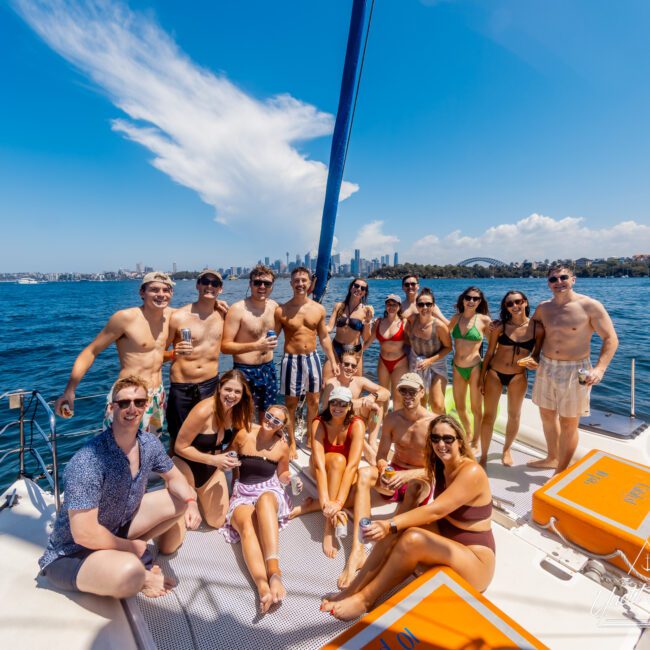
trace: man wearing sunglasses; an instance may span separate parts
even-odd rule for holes
[[[401,302],[402,317],[407,320],[409,317],[418,315],[418,311],[416,303],[420,285],[417,275],[405,275],[402,280],[402,287],[406,298]],[[441,312],[437,304],[435,304],[431,313],[446,325],[450,322]]]
[[[146,542],[159,536],[184,516],[187,527],[195,530],[202,520],[196,502],[196,494],[180,471],[172,462],[155,436],[139,429],[149,399],[147,383],[138,377],[123,377],[115,383],[111,402],[112,424],[90,440],[72,457],[65,470],[65,488],[63,505],[57,516],[45,553],[40,559],[41,574],[51,586],[68,591],[77,591],[118,598],[128,598],[140,592],[149,597],[163,596],[173,585],[154,563]],[[165,482],[165,488],[146,493],[147,481],[152,471],[161,475]],[[167,554],[176,551],[163,540],[159,542],[159,552]]]
[[[274,351],[277,346],[277,336],[269,336],[269,332],[276,331],[275,318],[276,302],[270,299],[275,279],[273,270],[259,263],[249,274],[249,282],[250,296],[234,304],[229,310],[225,321],[222,351],[234,356],[234,368],[240,370],[247,379],[258,413],[259,422],[268,407],[276,403],[278,390],[276,370],[273,360]]]
[[[321,361],[316,348],[318,338],[330,364],[334,376],[339,376],[339,368],[327,327],[325,308],[307,296],[312,282],[311,273],[306,267],[296,267],[291,274],[291,286],[293,290],[293,296],[289,301],[278,307],[275,312],[275,332],[283,331],[285,338],[280,383],[290,415],[289,431],[290,443],[290,458],[297,458],[295,435],[295,414],[299,399],[302,395],[306,395],[307,407],[307,431],[311,433],[313,420],[317,414],[320,394],[323,384]]]
[[[120,364],[119,378],[134,375],[142,378],[148,386],[150,401],[143,417],[142,428],[158,435],[162,433],[165,417],[166,394],[162,381],[162,368],[172,310],[169,305],[173,292],[174,281],[164,272],[149,272],[143,277],[140,288],[140,295],[143,302],[141,306],[119,310],[112,315],[106,325],[90,344],[79,354],[75,361],[63,395],[58,398],[55,404],[55,410],[58,415],[67,418],[74,416],[74,404],[76,388],[99,354],[113,343],[116,343]],[[112,391],[108,394],[104,426],[110,424],[111,412],[108,406],[112,400]]]
[[[170,371],[170,387],[168,404],[166,413],[168,430],[170,437],[170,455],[174,452],[175,441],[181,426],[191,409],[202,400],[212,395],[217,385],[222,333],[227,304],[218,300],[223,284],[221,275],[215,269],[205,269],[197,275],[196,286],[199,299],[178,309],[171,316],[167,346],[174,345],[171,357],[173,362]],[[184,329],[190,330],[191,341],[184,341],[180,332]]]
[[[572,271],[564,265],[554,265],[549,269],[547,280],[553,298],[540,304],[532,317],[543,324],[545,333],[540,359],[532,395],[533,402],[538,405],[547,444],[547,458],[529,463],[532,467],[556,469],[556,474],[569,466],[578,443],[579,418],[589,414],[590,387],[600,382],[618,346],[618,340],[611,318],[601,303],[587,296],[574,292],[574,287],[576,279]],[[597,364],[592,368],[590,358],[590,344],[594,331],[603,341]],[[581,383],[579,371],[587,371],[586,379]]]

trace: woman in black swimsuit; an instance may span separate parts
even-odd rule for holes
[[[204,520],[211,527],[218,528],[223,525],[228,508],[228,485],[225,473],[240,465],[238,459],[230,457],[225,453],[237,432],[251,427],[253,402],[245,377],[239,370],[230,370],[221,377],[213,397],[202,400],[190,412],[181,427],[175,445],[174,462],[197,493],[198,505]],[[167,541],[182,543],[185,533],[185,528],[182,522],[165,533]]]
[[[502,299],[499,325],[490,331],[488,347],[483,364],[479,381],[484,397],[484,411],[480,435],[481,443],[481,455],[480,462],[484,467],[486,464],[500,397],[504,387],[507,393],[508,414],[502,458],[502,463],[507,466],[513,465],[510,449],[519,431],[522,404],[528,387],[527,367],[534,368],[536,364],[527,362],[541,347],[544,333],[542,324],[529,319],[530,309],[527,297],[521,291],[508,291]]]
[[[441,565],[450,567],[479,591],[484,591],[492,581],[495,565],[495,545],[491,527],[492,497],[487,475],[482,467],[476,463],[462,428],[454,418],[442,414],[430,422],[426,451],[428,476],[434,482],[434,501],[394,516],[390,521],[374,520],[364,537],[375,544],[363,567],[348,587],[333,598],[324,600],[321,608],[342,620],[352,620],[369,610],[379,598],[401,583],[421,563],[428,566]]]

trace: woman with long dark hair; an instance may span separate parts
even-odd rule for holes
[[[478,287],[472,286],[464,290],[458,298],[456,306],[457,313],[449,321],[449,330],[454,343],[453,370],[453,393],[456,410],[467,435],[473,448],[477,447],[481,428],[482,410],[482,395],[479,381],[482,360],[480,353],[483,340],[490,323],[488,303],[482,291]],[[473,433],[467,412],[466,399],[468,385],[470,392],[470,402],[473,419]]]
[[[222,375],[213,396],[202,400],[192,409],[183,423],[176,439],[174,462],[197,493],[198,506],[205,522],[214,529],[223,526],[228,508],[228,483],[225,473],[240,465],[238,460],[227,455],[226,451],[239,430],[250,430],[253,410],[253,401],[246,379],[239,370],[230,370]],[[185,528],[182,521],[164,534],[170,546],[181,544],[185,534]]]
[[[522,406],[528,385],[527,368],[535,369],[537,364],[534,358],[541,348],[544,335],[543,324],[530,319],[530,305],[524,292],[511,290],[507,292],[501,300],[499,324],[490,331],[488,347],[481,370],[480,383],[484,397],[484,410],[481,428],[481,452],[480,463],[485,467],[497,412],[499,400],[504,387],[507,393],[508,413],[502,457],[502,463],[507,466],[513,465],[510,449],[518,433]]]
[[[360,355],[366,341],[370,338],[372,320],[374,313],[372,306],[367,305],[369,290],[367,279],[355,278],[350,282],[346,296],[343,302],[336,303],[332,312],[328,325],[328,331],[336,331],[332,343],[335,355],[339,363],[344,352],[350,352]],[[332,377],[332,373],[329,362],[326,362],[323,369],[324,380],[326,381]],[[357,373],[361,375],[361,370]]]
[[[479,591],[484,591],[490,583],[495,570],[495,543],[491,528],[492,497],[487,474],[475,460],[462,428],[452,417],[444,415],[431,420],[427,445],[427,469],[429,477],[434,483],[434,501],[397,515],[391,520],[373,521],[363,538],[376,544],[361,570],[346,589],[334,597],[323,601],[322,608],[341,620],[353,620],[369,610],[379,598],[401,583],[420,563],[429,566],[448,566]]]

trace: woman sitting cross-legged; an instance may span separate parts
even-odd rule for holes
[[[235,481],[225,524],[220,530],[229,543],[237,543],[241,538],[244,560],[258,591],[261,612],[265,614],[272,605],[281,602],[286,595],[279,565],[279,530],[287,525],[291,508],[290,500],[284,489],[291,481],[289,469],[289,447],[283,435],[289,416],[286,406],[274,405],[267,409],[260,425],[252,425],[251,430],[240,430],[228,450],[237,452],[240,461],[239,478]]]
[[[460,425],[451,417],[442,415],[431,421],[427,446],[427,471],[434,482],[434,500],[428,504],[397,515],[390,521],[373,521],[364,538],[376,543],[366,562],[349,587],[335,596],[323,601],[322,608],[341,620],[355,619],[371,609],[377,600],[399,584],[414,571],[419,563],[430,566],[443,565],[452,569],[479,591],[485,591],[493,577],[495,566],[495,546],[491,528],[492,497],[487,475],[482,467],[476,462]]]

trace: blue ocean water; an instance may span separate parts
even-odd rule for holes
[[[63,390],[76,355],[89,343],[115,310],[140,304],[137,282],[100,282],[54,283],[35,285],[0,284],[0,394],[17,388],[39,390],[47,400],[54,400]],[[576,290],[600,300],[610,312],[620,338],[620,346],[603,382],[592,391],[592,404],[598,408],[629,414],[630,388],[630,359],[636,356],[636,412],[647,419],[650,414],[650,331],[645,326],[644,309],[650,283],[648,278],[578,279]],[[98,395],[94,398],[78,400],[72,420],[57,420],[57,433],[64,434],[97,428],[101,422],[106,392],[115,380],[119,368],[116,350],[113,346],[100,355],[79,386],[76,397]],[[450,317],[459,292],[471,284],[478,284],[487,296],[493,315],[497,316],[500,299],[508,289],[526,292],[532,307],[549,296],[545,279],[529,279],[451,280],[423,280],[420,285],[431,287],[443,312]],[[400,281],[370,280],[369,301],[378,313],[383,311],[383,300],[388,293],[401,293]],[[324,304],[329,314],[334,303],[344,298],[350,280],[336,278],[331,281]],[[176,286],[172,306],[180,306],[194,300],[197,293],[193,281],[179,281]],[[222,297],[231,303],[245,296],[248,284],[245,280],[226,281]],[[59,457],[64,463],[84,441],[87,435],[59,439]],[[0,467],[0,491],[10,483],[17,471],[15,462],[8,459]],[[379,347],[375,344],[366,352],[365,363],[367,374],[374,379]],[[272,297],[281,303],[291,296],[288,279],[278,279]],[[0,450],[16,446],[17,434],[10,431],[0,437]],[[17,414],[9,410],[4,399],[0,405],[0,429]],[[600,347],[600,340],[595,336],[592,355],[595,361]],[[231,357],[223,356],[221,370],[231,368]],[[281,340],[276,360],[281,357]]]

